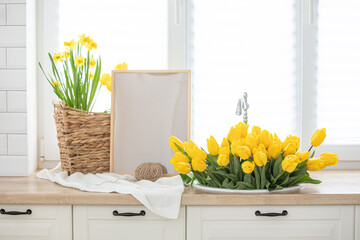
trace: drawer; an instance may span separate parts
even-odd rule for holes
[[[16,215],[0,214],[0,239],[4,240],[9,239],[14,239],[19,240],[23,239],[30,240],[46,239],[53,240],[68,240],[72,239],[72,206],[30,205],[0,205],[0,209],[3,209],[7,212],[26,212],[28,209],[31,210],[31,215]]]
[[[74,218],[74,240],[83,240],[87,239],[92,240],[103,239],[110,240],[114,239],[135,240],[137,239],[156,240],[164,239],[185,240],[185,208],[181,206],[178,218],[174,220],[166,219],[159,216],[142,206],[74,206],[73,210]],[[138,214],[142,211],[144,211],[146,215],[126,216],[114,216],[113,211],[117,211],[118,214],[127,213],[133,213]]]
[[[188,240],[211,239],[261,239],[301,239],[305,240],[328,239],[339,239],[343,240],[348,239],[354,239],[354,206],[239,206],[219,207],[215,206],[207,207],[193,207],[189,206],[187,209],[187,226]],[[261,216],[261,214],[270,215],[275,215],[272,213],[279,214],[279,216]],[[287,214],[281,215],[285,209]]]

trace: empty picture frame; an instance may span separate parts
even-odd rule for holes
[[[142,163],[147,162],[157,162],[163,164],[167,169],[169,173],[175,173],[172,165],[169,161],[174,153],[168,144],[170,135],[174,135],[183,141],[189,139],[190,133],[191,70],[114,70],[112,73],[112,82],[111,91],[112,95],[111,114],[111,148],[110,171],[118,173],[134,173],[137,166]]]

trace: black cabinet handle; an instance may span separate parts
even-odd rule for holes
[[[261,213],[258,209],[255,213],[256,216],[264,216],[273,217],[280,216],[284,216],[288,215],[288,212],[285,210],[282,211],[282,213]]]
[[[118,211],[114,210],[113,213],[114,216],[123,216],[127,217],[136,216],[145,216],[146,214],[147,213],[143,210],[142,210],[138,213],[124,212],[126,213],[119,213]]]
[[[31,209],[27,209],[26,212],[12,211],[8,211],[8,212],[4,209],[0,209],[0,213],[2,214],[11,215],[30,215],[32,214],[32,210]]]

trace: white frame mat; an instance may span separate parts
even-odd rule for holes
[[[134,173],[137,166],[144,162],[158,162],[164,165],[170,174],[175,172],[172,165],[169,161],[174,153],[168,144],[170,135],[173,135],[182,140],[190,139],[191,91],[191,70],[114,70],[112,73],[112,80],[111,91],[112,95],[111,108],[111,146],[110,171],[118,173]]]

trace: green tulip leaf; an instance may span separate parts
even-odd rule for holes
[[[260,171],[261,171],[258,166],[255,166],[254,171],[256,185],[256,189],[260,189],[261,178],[261,174]]]
[[[236,189],[240,190],[253,189],[254,189],[254,186],[253,185],[246,182],[237,182],[236,187],[235,185]]]

